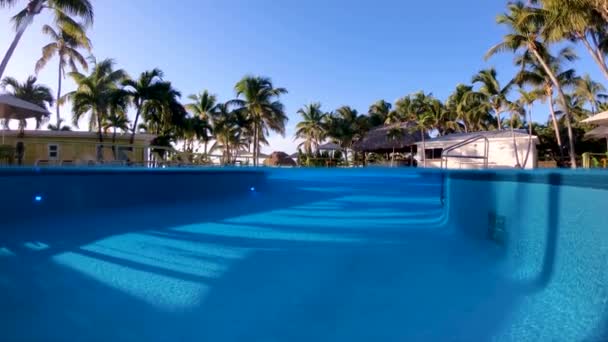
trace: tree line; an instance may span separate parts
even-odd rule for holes
[[[411,130],[441,135],[457,132],[524,129],[540,137],[542,155],[575,166],[577,154],[601,146],[583,141],[582,136],[591,128],[581,122],[592,114],[608,109],[604,85],[588,75],[579,75],[574,68],[577,57],[572,46],[577,45],[590,55],[600,73],[608,80],[608,68],[605,58],[608,51],[608,11],[603,0],[531,0],[509,2],[504,13],[497,17],[497,24],[505,26],[509,32],[496,44],[488,49],[486,60],[499,53],[511,53],[518,72],[505,84],[499,82],[497,69],[490,68],[479,71],[465,84],[459,84],[447,99],[439,99],[427,92],[419,92],[402,97],[393,104],[381,99],[370,106],[367,112],[361,113],[347,105],[331,111],[324,111],[320,103],[311,103],[298,110],[301,120],[297,125],[295,137],[303,140],[299,147],[311,154],[324,140],[334,141],[348,151],[373,128],[388,125],[391,140],[404,133],[397,127],[408,122]],[[36,73],[47,67],[52,57],[58,57],[58,74],[57,93],[53,95],[50,88],[36,83],[36,77],[30,77],[23,83],[12,77],[2,79],[2,85],[17,96],[43,106],[56,106],[55,123],[48,126],[54,130],[70,129],[61,115],[61,104],[71,102],[72,126],[77,127],[86,117],[89,129],[98,133],[100,142],[104,141],[104,133],[121,131],[131,133],[131,144],[137,132],[147,132],[157,135],[153,144],[167,146],[182,142],[185,151],[193,152],[200,143],[204,154],[220,150],[223,163],[233,163],[240,150],[251,151],[257,164],[261,144],[267,144],[266,138],[271,131],[284,134],[287,117],[281,98],[288,90],[274,85],[268,77],[246,76],[235,84],[235,99],[223,102],[207,90],[189,96],[182,103],[182,94],[167,80],[160,69],[147,70],[133,78],[111,59],[97,60],[83,55],[91,52],[91,43],[86,33],[93,21],[93,6],[89,0],[30,0],[13,18],[16,34],[0,65],[1,78],[24,32],[39,14],[46,11],[52,14],[53,22],[43,26],[43,32],[49,39],[34,67]],[[547,102],[550,114],[546,125],[532,124],[531,109],[538,102]],[[75,90],[62,94],[62,81],[69,76],[76,84]],[[18,0],[0,0],[0,7],[13,6],[27,2]],[[130,108],[136,113],[132,121],[126,116]]]
[[[589,75],[578,75],[572,64],[578,59],[572,45],[581,45],[592,58],[601,74],[608,80],[608,68],[605,58],[608,51],[608,6],[603,0],[533,0],[527,2],[517,1],[508,3],[505,13],[497,16],[497,23],[506,27],[509,31],[497,44],[489,48],[485,60],[499,53],[512,53],[518,72],[505,84],[499,83],[497,70],[493,68],[484,69],[475,74],[467,84],[459,84],[445,101],[436,98],[430,93],[420,92],[400,98],[393,105],[381,99],[370,107],[366,116],[361,117],[353,116],[351,107],[342,107],[335,111],[323,112],[319,103],[310,104],[300,110],[301,121],[297,126],[296,136],[304,140],[300,147],[310,154],[320,142],[329,139],[348,149],[353,143],[353,139],[362,139],[368,129],[384,125],[392,127],[387,133],[393,139],[401,134],[399,124],[410,122],[415,130],[443,135],[455,132],[472,132],[486,130],[506,130],[524,129],[539,136],[541,158],[548,158],[576,167],[577,154],[587,151],[605,152],[606,144],[583,141],[583,135],[593,127],[583,124],[583,120],[594,114],[608,109],[606,90],[603,84],[595,80]],[[533,124],[531,117],[531,107],[538,102],[548,103],[549,117],[546,125]],[[355,127],[356,135],[344,137],[336,127]]]

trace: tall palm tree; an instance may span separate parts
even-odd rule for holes
[[[200,94],[191,95],[187,98],[194,102],[186,104],[186,109],[194,115],[202,120],[206,123],[205,127],[207,127],[208,131],[201,135],[201,137],[204,143],[204,153],[207,154],[208,152],[208,143],[210,139],[210,132],[212,129],[211,122],[218,107],[217,96],[210,94],[206,89]]]
[[[384,100],[379,100],[370,106],[368,113],[369,113],[371,126],[374,127],[382,125],[386,122],[391,112],[392,104]]]
[[[13,54],[26,29],[31,25],[35,17],[46,10],[51,11],[54,16],[54,21],[61,24],[67,31],[71,31],[75,28],[79,26],[71,16],[77,17],[83,20],[85,25],[90,25],[93,21],[93,6],[89,0],[28,0],[27,5],[12,18],[16,29],[16,34],[7,51],[0,65],[0,78],[2,78],[9,61]],[[0,0],[0,7],[12,6],[26,1],[22,0]]]
[[[546,39],[553,41],[560,42],[564,40],[570,40],[579,42],[583,45],[599,68],[606,79],[608,79],[608,66],[605,58],[606,52],[605,48],[606,30],[606,25],[608,22],[608,17],[602,18],[602,8],[606,10],[605,14],[608,15],[608,3],[604,0],[597,0],[597,2],[586,0],[543,0],[542,3],[545,14],[549,19],[543,33]],[[598,5],[603,2],[603,6]],[[535,4],[540,1],[534,1]]]
[[[556,138],[557,144],[560,149],[560,156],[563,156],[564,149],[554,104],[554,85],[542,66],[538,62],[528,51],[515,59],[515,64],[521,68],[520,72],[516,75],[514,81],[521,87],[525,85],[529,85],[535,87],[537,95],[540,100],[548,101],[551,119]],[[575,60],[577,57],[574,51],[569,48],[562,48],[556,56],[548,55],[545,57],[562,87],[570,87],[575,85],[577,81],[574,69],[568,69],[564,70],[564,63]]]
[[[559,99],[563,106],[568,132],[570,147],[570,160],[572,168],[576,168],[576,158],[574,146],[573,132],[571,122],[571,115],[562,86],[544,56],[548,55],[548,49],[545,43],[541,41],[542,37],[541,35],[546,19],[545,13],[535,8],[527,7],[523,2],[519,1],[509,5],[509,12],[505,14],[498,16],[497,23],[506,25],[511,32],[505,35],[502,42],[492,47],[486,55],[486,59],[497,53],[505,51],[511,51],[516,52],[520,50],[528,51],[537,60],[553,83]]]
[[[44,25],[42,31],[53,41],[42,48],[42,57],[36,62],[35,72],[38,74],[41,69],[45,67],[50,60],[55,56],[59,58],[58,69],[58,78],[57,99],[61,99],[62,81],[65,76],[65,72],[66,66],[70,66],[72,72],[78,71],[78,64],[83,70],[87,71],[88,67],[87,61],[77,49],[84,48],[90,52],[91,46],[90,40],[86,36],[84,28],[80,27],[69,30],[64,29],[64,27],[58,27],[57,30],[48,25]],[[59,127],[62,121],[60,113],[60,101],[56,102],[56,126]]]
[[[502,130],[501,114],[508,111],[509,103],[507,96],[512,86],[512,81],[503,87],[501,85],[497,78],[497,74],[496,69],[492,68],[483,70],[473,77],[472,83],[481,83],[480,93],[484,95],[489,102],[497,121],[498,130]]]
[[[12,77],[5,77],[0,84],[6,91],[16,97],[34,104],[45,109],[53,105],[55,100],[52,95],[51,89],[45,85],[37,84],[37,78],[31,75],[26,81],[22,83]],[[38,129],[43,121],[47,120],[49,116],[44,116],[36,119],[36,129]],[[25,120],[20,120],[19,125],[20,130],[25,129],[26,124]],[[8,121],[4,124],[8,125]]]
[[[64,95],[63,100],[70,100],[72,104],[73,120],[74,126],[78,127],[78,124],[83,115],[89,114],[89,129],[98,131],[99,143],[103,142],[103,124],[109,114],[110,108],[117,95],[116,94],[121,91],[118,84],[127,77],[123,69],[114,70],[115,62],[111,59],[106,59],[98,62],[92,58],[91,61],[93,65],[92,71],[89,75],[85,75],[79,72],[72,72],[68,74],[73,79],[77,86],[76,90]]]
[[[519,91],[519,95],[518,104],[520,105],[526,121],[527,121],[529,137],[527,147],[526,153],[521,167],[525,168],[529,159],[532,144],[533,130],[531,112],[527,107],[530,107],[534,102],[538,100],[539,96],[543,96],[544,94],[542,90],[538,90],[526,91],[520,88]]]
[[[321,142],[325,137],[327,132],[324,124],[327,114],[322,111],[320,103],[307,104],[304,108],[299,109],[297,113],[302,116],[302,120],[296,126],[296,132],[295,137],[305,141],[297,147],[300,148],[303,144],[307,154],[312,154],[313,148],[317,149]]]
[[[593,81],[588,74],[583,77],[577,80],[576,88],[574,94],[580,97],[587,102],[590,106],[592,113],[598,113],[600,104],[602,100],[608,99],[608,95],[604,93],[607,89],[600,83]]]
[[[254,166],[258,165],[261,137],[265,137],[266,133],[270,130],[277,132],[283,135],[285,132],[285,124],[288,119],[284,111],[284,107],[278,98],[282,95],[287,93],[286,88],[275,88],[272,82],[269,78],[256,76],[246,76],[235,85],[237,99],[230,101],[230,105],[236,105],[250,117],[253,127],[253,144]]]
[[[130,100],[136,110],[136,115],[132,126],[132,130],[130,140],[130,144],[134,144],[135,135],[137,132],[139,120],[143,110],[147,103],[147,102],[160,99],[164,96],[167,89],[166,84],[163,84],[163,72],[159,69],[155,68],[155,69],[147,71],[141,73],[138,79],[135,80],[130,78],[124,79],[122,82],[123,89],[130,98]]]

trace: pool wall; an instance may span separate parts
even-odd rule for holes
[[[0,169],[0,184],[5,184],[0,201],[4,222],[18,221],[43,218],[60,214],[73,214],[80,211],[113,208],[148,207],[173,203],[207,200],[218,201],[264,187],[266,182],[266,173],[260,170],[246,169],[207,169],[199,170],[179,169],[161,170],[139,169],[69,169],[65,168],[19,169]]]
[[[606,175],[595,173],[540,172],[530,173],[465,173],[457,172],[450,174],[447,181],[449,221],[450,226],[471,238],[491,243],[503,250],[505,263],[515,286],[534,292],[546,291],[552,299],[542,303],[529,302],[527,315],[543,321],[546,325],[541,332],[549,336],[562,336],[568,340],[604,340],[608,325],[605,319],[608,313],[608,271],[608,220],[606,216],[608,201],[608,184]],[[574,320],[579,324],[576,328],[561,326],[555,321],[570,322]],[[564,329],[552,333],[549,329]]]

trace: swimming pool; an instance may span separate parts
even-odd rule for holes
[[[490,341],[599,341],[608,339],[608,218],[608,174],[564,171],[507,172],[440,172],[400,169],[335,169],[85,170],[74,169],[0,170],[2,226],[0,240],[0,341]]]

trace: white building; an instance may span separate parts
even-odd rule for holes
[[[428,167],[437,168],[441,167],[442,153],[451,147],[479,136],[487,137],[488,145],[488,168],[513,168],[517,166],[519,159],[519,165],[526,169],[537,168],[538,156],[537,148],[538,140],[537,136],[532,136],[528,161],[524,164],[530,140],[529,134],[523,130],[514,131],[515,144],[511,130],[502,130],[500,131],[486,131],[467,133],[456,133],[438,137],[425,141],[425,148],[426,161],[422,157],[423,145],[421,141],[416,142],[417,148],[416,159],[419,167]],[[486,146],[486,139],[480,139],[447,152],[450,157],[446,158],[447,162],[447,168],[456,169],[478,169],[484,167],[484,158]],[[516,150],[519,158],[516,157]]]

